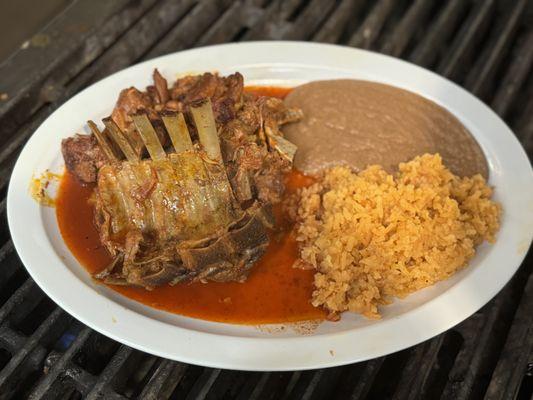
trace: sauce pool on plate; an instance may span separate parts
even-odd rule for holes
[[[109,285],[114,290],[129,298],[155,308],[186,316],[213,321],[246,324],[279,323],[321,319],[325,317],[324,311],[314,307],[309,303],[313,289],[313,271],[297,269],[291,267],[298,257],[296,240],[289,230],[273,232],[267,252],[252,269],[245,283],[232,282],[182,283],[171,286],[165,285],[149,290],[143,288]],[[59,228],[63,238],[76,259],[92,274],[101,270],[111,262],[111,258],[100,242],[93,220],[93,209],[90,200],[95,185],[82,186],[70,173],[66,172],[62,179],[56,202],[56,211]],[[287,189],[289,193],[300,187],[308,186],[313,180],[297,171],[293,171],[287,175]],[[248,87],[247,91],[253,94],[283,97],[291,90],[287,88],[267,87]],[[283,215],[278,208],[276,215]]]

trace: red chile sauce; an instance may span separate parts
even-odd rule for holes
[[[293,235],[288,230],[271,235],[271,241],[266,253],[252,269],[248,279],[243,283],[230,282],[226,283],[184,283],[173,286],[164,285],[149,291],[143,288],[108,285],[109,287],[127,297],[155,308],[191,317],[214,321],[248,324],[291,322],[325,318],[325,313],[309,304],[313,288],[313,271],[291,268],[297,257],[297,244]],[[62,179],[56,203],[56,213],[61,234],[70,250],[78,260],[91,274],[101,270],[112,260],[101,244],[93,222],[93,208],[89,203],[89,199],[94,189],[94,185],[81,185],[76,178],[67,172]],[[310,185],[314,180],[296,171],[287,174],[287,193],[293,192],[298,188]],[[291,90],[287,88],[271,87],[246,87],[247,92],[256,94],[283,98]],[[275,211],[277,216],[283,218],[280,208]],[[285,221],[278,221],[282,227]]]

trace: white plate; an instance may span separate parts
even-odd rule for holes
[[[103,334],[137,349],[172,359],[205,366],[249,370],[281,370],[306,369],[346,364],[388,354],[416,344],[449,329],[475,312],[486,303],[508,282],[523,260],[531,241],[533,230],[533,173],[526,155],[511,131],[487,106],[461,88],[429,71],[393,58],[361,50],[321,44],[281,42],[259,42],[214,46],[176,53],[142,63],[119,72],[89,87],[71,99],[50,116],[35,132],[24,148],[14,169],[8,192],[8,219],[14,244],[30,275],[50,297],[74,317]],[[88,131],[85,122],[89,119],[99,120],[110,113],[120,90],[133,85],[142,88],[151,83],[152,70],[156,67],[171,81],[179,74],[215,70],[223,74],[239,71],[244,74],[246,84],[292,86],[317,79],[350,78],[372,80],[397,86],[425,96],[448,109],[463,122],[482,146],[490,166],[490,184],[496,186],[495,199],[503,204],[504,213],[496,246],[482,245],[470,266],[450,279],[382,309],[383,319],[371,321],[347,312],[339,323],[325,322],[313,333],[305,336],[290,329],[278,333],[252,327],[209,322],[158,311],[123,297],[103,286],[95,284],[65,246],[59,233],[54,209],[41,207],[27,194],[31,176],[47,169],[61,170],[63,162],[60,152],[60,140],[77,132]]]

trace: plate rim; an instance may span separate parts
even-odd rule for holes
[[[86,88],[68,100],[57,109],[36,129],[23,148],[12,171],[7,196],[7,218],[13,244],[22,262],[32,278],[47,295],[63,309],[94,330],[136,349],[170,359],[209,367],[252,370],[259,371],[268,370],[272,371],[301,370],[337,366],[370,359],[401,350],[431,338],[454,326],[474,313],[496,295],[514,274],[524,260],[527,250],[515,258],[516,265],[505,280],[494,285],[489,293],[466,309],[462,309],[453,316],[448,315],[446,321],[432,321],[432,326],[422,333],[411,332],[398,343],[376,346],[368,336],[380,334],[379,330],[395,328],[400,318],[406,322],[414,322],[430,308],[435,308],[436,301],[455,287],[401,316],[380,322],[378,329],[376,324],[358,328],[357,333],[367,337],[363,344],[369,349],[364,355],[345,354],[341,357],[335,357],[327,351],[329,347],[344,348],[359,352],[361,346],[354,346],[349,337],[355,332],[344,332],[328,333],[315,336],[287,337],[244,337],[193,331],[180,327],[172,326],[127,309],[122,310],[127,318],[129,313],[134,314],[132,318],[151,327],[163,330],[172,329],[188,342],[189,346],[208,345],[211,351],[218,346],[224,345],[235,350],[235,355],[223,349],[210,356],[204,351],[200,356],[183,347],[170,351],[154,345],[145,345],[139,332],[125,332],[120,325],[106,323],[94,317],[88,317],[66,301],[35,267],[35,258],[29,255],[18,221],[21,217],[17,213],[16,199],[20,199],[21,184],[19,180],[22,160],[26,157],[39,129],[65,106],[72,103],[96,86],[104,85],[118,75],[127,71],[131,73],[143,66],[157,64],[159,60],[190,54],[199,54],[222,48],[228,51],[238,48],[264,48],[272,45],[271,50],[277,48],[299,48],[303,46],[309,49],[347,52],[364,57],[377,57],[410,68],[434,79],[443,80],[468,98],[498,120],[507,138],[514,147],[518,146],[517,158],[529,161],[520,143],[504,121],[483,103],[458,85],[430,71],[406,61],[378,53],[338,45],[285,41],[262,41],[258,42],[232,43],[196,48],[169,54],[139,63],[118,71]],[[312,353],[320,350],[320,354],[309,354],[309,362],[304,361],[306,357],[281,359],[279,355],[296,350],[308,353],[314,346]],[[98,294],[95,305],[105,306],[107,302],[116,305],[116,311],[124,307]],[[533,182],[533,173],[529,164],[529,179]],[[530,228],[528,235],[530,244],[533,233]],[[84,286],[83,282],[74,276],[75,281]],[[335,344],[328,345],[327,340],[333,340]],[[269,352],[275,352],[275,358],[270,357]],[[261,348],[260,352],[254,351],[256,347]],[[249,353],[256,355],[249,358]],[[280,359],[285,363],[280,365]]]

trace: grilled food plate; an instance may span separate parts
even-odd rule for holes
[[[332,45],[290,42],[254,42],[207,47],[171,54],[130,67],[96,83],[75,96],[58,109],[37,129],[24,148],[13,171],[7,198],[8,221],[14,244],[22,261],[37,284],[61,307],[88,326],[126,345],[163,357],[204,366],[245,370],[286,370],[318,368],[345,364],[385,355],[422,342],[454,326],[474,313],[500,291],[517,270],[528,250],[533,234],[533,171],[526,155],[511,131],[500,118],[478,99],[453,83],[429,71],[400,60],[366,51]],[[495,186],[495,199],[504,206],[501,227],[496,245],[482,244],[469,267],[449,279],[383,308],[381,321],[371,321],[354,314],[344,313],[341,322],[324,322],[315,330],[303,335],[300,329],[261,328],[202,321],[157,310],[128,299],[93,281],[68,250],[59,232],[54,209],[38,205],[29,195],[28,187],[32,177],[46,170],[62,171],[63,162],[60,151],[60,140],[77,132],[89,132],[84,122],[89,119],[98,120],[109,114],[121,89],[134,85],[141,88],[149,84],[152,71],[155,67],[170,80],[187,73],[214,71],[224,74],[241,71],[247,85],[292,86],[318,79],[351,78],[382,82],[412,91],[430,99],[451,111],[472,132],[484,151],[490,167],[490,184]]]

